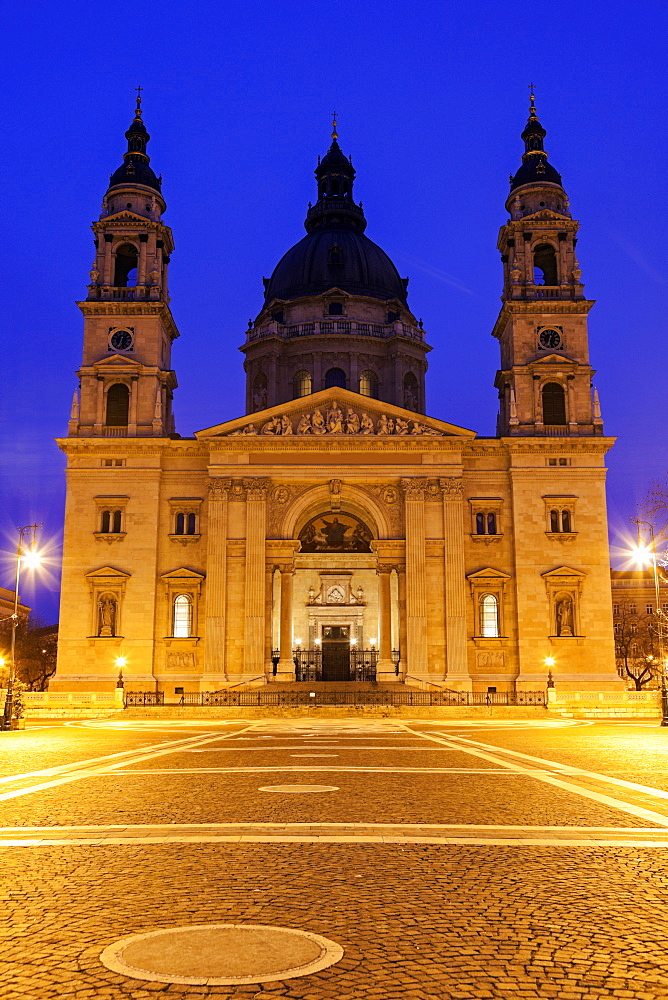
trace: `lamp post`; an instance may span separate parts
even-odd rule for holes
[[[662,713],[661,726],[668,726],[668,691],[666,673],[666,665],[664,635],[666,624],[663,619],[663,613],[660,607],[660,586],[656,555],[656,541],[652,523],[642,519],[634,519],[637,527],[637,545],[634,554],[637,562],[642,566],[646,565],[648,560],[652,567],[655,591],[655,614],[656,618],[661,684],[661,703]],[[649,546],[646,545],[641,533],[641,525],[648,529],[650,540]]]
[[[42,557],[36,552],[36,531],[44,525],[40,524],[27,525],[19,529],[19,535],[17,551],[14,601],[14,609],[12,617],[12,625],[9,670],[2,728],[6,730],[11,728],[12,722],[14,694],[16,633],[19,618],[18,613],[20,573],[22,559],[28,568],[33,568],[39,565]],[[24,544],[24,536],[32,531],[32,538],[28,549]]]

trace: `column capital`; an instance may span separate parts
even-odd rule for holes
[[[443,491],[443,498],[447,501],[458,501],[463,499],[463,481],[462,477],[448,477],[439,479],[440,486]]]
[[[391,574],[392,570],[396,568],[394,564],[388,563],[377,563],[377,572],[380,574]]]
[[[207,496],[210,501],[225,501],[229,499],[229,492],[231,488],[232,480],[230,479],[213,477],[209,479],[207,483]]]
[[[263,477],[243,479],[243,486],[246,491],[246,497],[247,501],[266,501],[270,482],[269,478]]]
[[[427,478],[401,478],[400,485],[404,493],[405,501],[424,501],[427,488]]]
[[[275,568],[278,569],[281,575],[294,575],[295,570],[294,563],[279,563],[275,565]]]

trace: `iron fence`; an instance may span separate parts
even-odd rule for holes
[[[345,705],[405,707],[528,706],[546,706],[546,691],[497,692],[425,691],[405,689],[394,691],[385,690],[315,691],[276,690],[264,687],[259,689],[238,691],[224,690],[209,692],[190,692],[166,697],[164,692],[125,692],[125,707],[163,705],[204,707],[268,707],[318,705]]]

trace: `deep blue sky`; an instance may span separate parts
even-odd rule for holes
[[[93,251],[89,222],[96,218],[109,175],[121,163],[137,83],[142,85],[153,167],[161,174],[176,245],[170,272],[173,311],[181,332],[172,357],[180,384],[175,400],[177,428],[183,435],[243,413],[242,341],[248,318],[260,311],[262,283],[282,254],[302,236],[307,201],[316,199],[312,170],[329,143],[330,111],[338,110],[340,143],[357,168],[356,197],[364,202],[369,234],[410,278],[409,305],[424,322],[432,346],[427,398],[430,414],[490,435],[495,429],[498,344],[489,336],[499,307],[501,267],[495,246],[511,172],[519,166],[529,81],[534,80],[550,160],[562,174],[574,215],[582,224],[578,248],[587,295],[598,300],[591,316],[591,350],[607,433],[620,436],[610,458],[610,517],[615,541],[651,482],[665,475],[668,410],[665,404],[666,196],[666,8],[663,2],[564,2],[527,5],[432,0],[324,3],[256,0],[235,4],[197,1],[108,8],[43,0],[4,9],[4,229],[0,260],[3,343],[0,540],[10,554],[17,526],[42,520],[54,557],[51,578],[21,593],[51,621],[57,618],[57,560],[64,496],[63,459],[52,438],[64,434],[81,354],[82,318],[74,302],[84,297]],[[3,562],[0,585],[12,586],[12,557]]]

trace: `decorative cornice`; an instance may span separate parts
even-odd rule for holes
[[[159,316],[164,323],[172,342],[180,336],[169,306],[166,302],[160,300],[156,301],[134,299],[130,300],[117,300],[111,301],[99,299],[98,300],[80,301],[76,303],[85,317],[141,315],[150,316]]]

